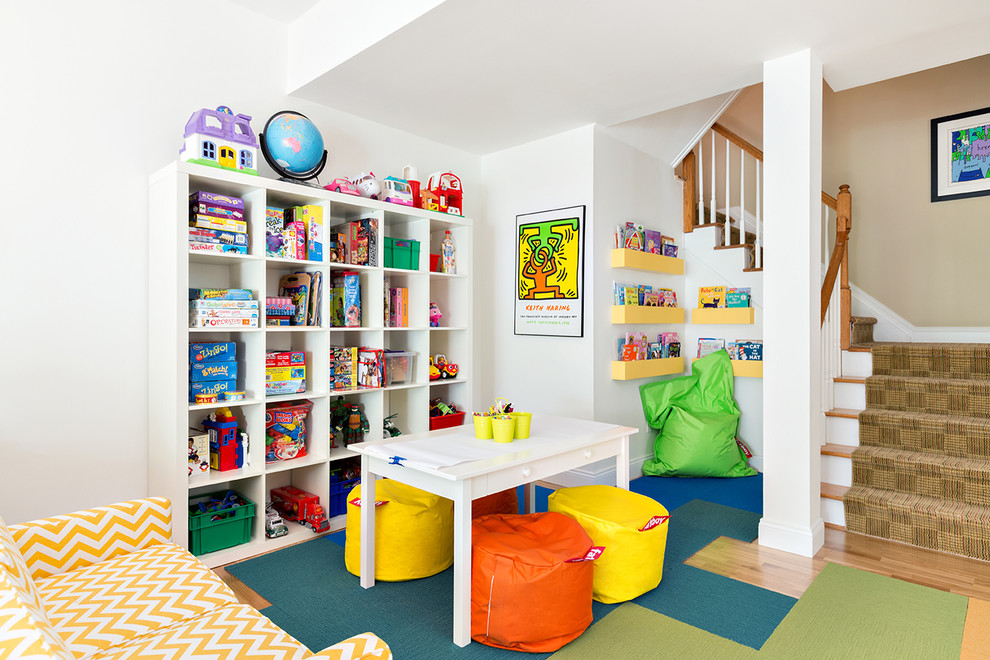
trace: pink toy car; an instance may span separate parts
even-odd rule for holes
[[[360,195],[360,191],[349,179],[343,178],[336,178],[328,184],[323,187],[326,189],[335,192],[343,193],[358,196]]]

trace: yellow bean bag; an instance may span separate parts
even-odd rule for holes
[[[388,502],[377,507],[375,521],[375,579],[383,581],[402,581],[432,576],[450,567],[453,562],[453,501],[389,479],[376,481],[376,500]],[[361,485],[357,484],[347,497],[345,568],[354,575],[360,575],[360,507],[351,502],[361,497]]]
[[[637,597],[656,587],[661,582],[669,516],[664,507],[649,497],[611,486],[593,485],[558,489],[548,497],[548,510],[564,514],[578,521],[591,538],[595,546],[604,546],[604,552],[594,563],[594,599],[604,603],[623,602]]]

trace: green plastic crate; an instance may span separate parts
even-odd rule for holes
[[[245,543],[250,540],[252,523],[255,513],[255,505],[241,495],[234,493],[244,504],[230,510],[217,512],[201,512],[197,504],[201,502],[207,503],[212,499],[220,499],[226,496],[229,491],[221,491],[192,498],[189,501],[189,541],[190,551],[195,555],[201,555]]]
[[[408,239],[401,239],[390,237],[385,237],[384,242],[385,253],[384,260],[384,266],[387,268],[396,268],[412,270],[419,270],[419,254],[420,246],[419,241]]]

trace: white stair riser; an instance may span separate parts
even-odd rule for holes
[[[852,478],[852,472],[851,459],[847,457],[842,457],[827,455],[821,455],[821,482],[844,486],[851,486]]]
[[[848,351],[842,351],[842,366],[841,371],[843,376],[850,377],[867,377],[872,375],[872,356],[870,352]]]
[[[843,503],[839,500],[835,500],[826,498],[821,498],[821,508],[822,518],[824,522],[833,524],[845,527],[845,519]]]
[[[849,383],[833,382],[834,392],[834,406],[837,408],[846,408],[858,410],[862,410],[866,408],[866,402],[865,385],[858,383]]]
[[[827,435],[826,442],[836,444],[851,446],[859,446],[859,424],[857,419],[853,419],[837,417],[826,417],[826,429]]]

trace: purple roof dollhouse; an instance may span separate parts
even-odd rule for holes
[[[220,106],[216,110],[202,109],[194,112],[185,126],[184,137],[184,144],[179,153],[182,161],[236,170],[251,174],[257,175],[256,163],[259,144],[257,138],[250,125],[251,116],[241,114],[234,115],[227,106]]]

